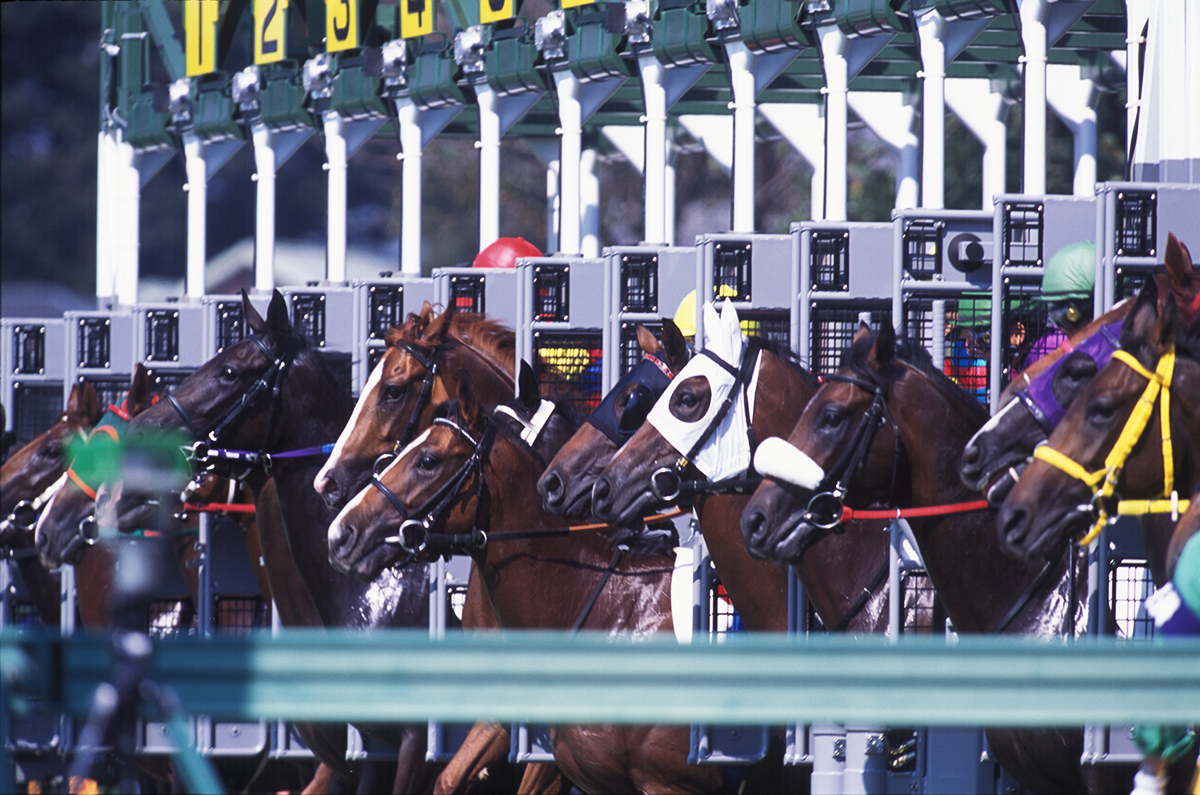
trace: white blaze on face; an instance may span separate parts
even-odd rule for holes
[[[43,533],[43,523],[47,517],[51,512],[55,499],[69,478],[65,471],[57,480],[40,495],[39,499],[43,506],[36,523],[34,536],[36,545],[38,539]]]
[[[996,429],[1006,414],[1021,402],[1017,400],[1012,400],[986,422],[971,438],[966,446],[974,445],[980,436],[991,432]]]
[[[370,401],[376,400],[375,394],[382,380],[382,374],[388,357],[384,356],[376,365],[356,404],[351,417],[343,429],[328,459],[318,472],[314,480],[314,489],[320,492],[323,483],[342,456],[345,447],[360,417],[365,405]]]
[[[362,504],[368,494],[375,489],[369,483],[346,504],[333,521],[328,530],[328,540],[333,544],[342,534],[342,528],[344,520],[351,512]],[[425,442],[432,430],[427,429],[405,448],[378,476],[381,480],[395,467],[400,464],[413,449]]]
[[[770,437],[760,444],[754,454],[754,468],[762,475],[814,491],[824,478],[824,469],[809,456],[782,438]]]

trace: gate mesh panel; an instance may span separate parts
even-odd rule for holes
[[[809,365],[812,372],[819,375],[835,372],[844,349],[848,346],[859,326],[859,313],[871,312],[871,326],[877,329],[882,319],[891,322],[891,302],[886,299],[865,299],[858,301],[829,304],[813,303],[811,315],[811,361]]]
[[[1154,621],[1146,614],[1143,603],[1145,599],[1154,589],[1149,569],[1145,560],[1124,559],[1114,562],[1109,573],[1109,610],[1117,626],[1117,632],[1120,637],[1145,640],[1154,638]]]
[[[787,348],[791,347],[790,333],[791,327],[790,309],[745,309],[738,312],[743,331],[749,335],[758,336],[780,344]]]
[[[621,311],[635,313],[653,313],[658,311],[658,296],[657,292],[658,276],[657,270],[658,258],[657,254],[626,254],[622,256],[620,269],[621,299]]]
[[[849,232],[813,230],[811,234],[810,247],[810,283],[814,291],[830,291],[839,292],[848,290],[849,282],[848,266],[849,258]]]
[[[630,372],[641,360],[644,353],[638,341],[637,334],[637,327],[639,323],[629,322],[622,322],[620,329],[620,344],[618,366],[618,378],[622,377]],[[655,338],[661,340],[662,336],[662,324],[658,322],[640,322],[644,326],[654,334]]]
[[[1116,201],[1115,244],[1117,256],[1138,257],[1155,257],[1156,235],[1156,193],[1152,191],[1123,191],[1118,193]]]
[[[43,374],[45,367],[45,325],[18,325],[12,329],[13,372],[17,374]]]
[[[915,219],[906,222],[903,234],[903,245],[904,267],[914,279],[930,280],[935,275],[941,273],[942,236],[944,231],[943,222],[924,219]]]
[[[1136,296],[1145,284],[1147,279],[1151,277],[1152,270],[1145,268],[1116,267],[1114,275],[1114,302]]]
[[[938,602],[935,590],[925,571],[918,568],[902,572],[901,592],[903,601],[902,618],[902,633],[936,633],[944,631],[945,615]]]
[[[486,312],[485,301],[485,277],[481,275],[455,275],[450,278],[451,303],[456,312],[469,312],[482,313]]]
[[[147,604],[147,632],[153,638],[182,637],[195,637],[197,633],[196,622],[196,612],[191,598],[181,599],[151,599]]]
[[[750,292],[752,244],[748,241],[719,241],[714,244],[713,263],[713,300],[719,300],[727,296],[737,303],[751,300]]]
[[[566,394],[571,406],[582,416],[586,416],[599,404],[601,397],[601,377],[602,333],[600,329],[534,331],[534,372],[544,396],[553,399]]]
[[[402,326],[404,319],[403,285],[371,285],[368,289],[368,340],[383,340],[390,328]]]
[[[26,444],[53,425],[63,408],[63,388],[61,384],[25,384],[19,383],[14,386],[13,394],[12,426],[16,437],[15,450]]]
[[[1036,202],[1012,202],[1005,205],[1003,216],[1003,260],[1005,265],[1024,266],[1041,266],[1043,258],[1043,204]]]
[[[94,386],[100,405],[105,407],[111,404],[120,405],[129,388],[130,382],[130,377],[126,376],[107,378],[95,378],[89,377],[85,379]]]
[[[534,320],[542,322],[565,322],[569,320],[569,268],[565,265],[535,266],[534,281]]]
[[[234,636],[244,636],[256,629],[269,628],[270,623],[263,596],[220,596],[216,598],[215,623],[215,631],[219,634]]]

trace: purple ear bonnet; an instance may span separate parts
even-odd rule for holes
[[[1043,427],[1048,432],[1065,416],[1066,408],[1060,405],[1053,392],[1054,375],[1067,357],[1063,355],[1028,385],[1019,395]],[[1102,328],[1084,340],[1075,350],[1089,356],[1096,364],[1097,370],[1102,369],[1109,361],[1113,352],[1119,345],[1119,336],[1124,321],[1119,321]]]

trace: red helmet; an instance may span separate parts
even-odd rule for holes
[[[542,253],[532,244],[520,237],[501,237],[480,252],[473,261],[472,267],[513,268],[520,257],[542,257]]]

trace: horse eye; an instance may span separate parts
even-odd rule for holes
[[[46,458],[61,458],[63,451],[63,447],[56,445],[51,445],[39,451],[39,456]]]
[[[833,411],[829,411],[822,414],[820,422],[822,428],[834,428],[840,426],[844,420],[844,416],[841,412]]]
[[[220,373],[220,377],[228,381],[236,380],[238,374],[229,365],[222,368]]]
[[[389,401],[397,401],[403,397],[405,391],[404,387],[397,385],[386,385],[383,391],[383,399]]]
[[[439,462],[437,457],[428,453],[424,453],[418,457],[414,464],[415,468],[425,471],[430,471],[435,470]]]
[[[689,409],[696,407],[699,403],[699,400],[697,396],[693,394],[685,392],[679,392],[676,397],[678,403],[682,408]]]
[[[1099,398],[1094,400],[1088,405],[1087,414],[1089,420],[1097,422],[1105,422],[1112,419],[1116,413],[1117,407],[1115,403],[1105,398]]]

